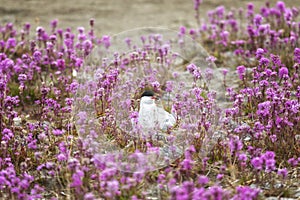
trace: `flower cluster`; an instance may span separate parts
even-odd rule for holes
[[[289,8],[280,0],[273,8],[268,2],[257,14],[251,2],[245,10],[234,10],[227,12],[224,5],[208,12],[207,24],[201,23],[199,16],[202,0],[194,0],[194,6],[198,27],[189,31],[183,25],[174,39],[165,43],[161,34],[141,35],[142,47],[137,46],[129,37],[124,42],[130,53],[114,52],[112,37],[105,35],[97,36],[92,18],[89,30],[79,26],[75,31],[70,28],[60,30],[57,19],[51,22],[49,31],[43,27],[34,28],[28,23],[18,29],[12,22],[0,26],[0,199],[58,199],[62,198],[93,199],[143,199],[155,197],[161,199],[256,199],[268,196],[293,197],[295,187],[300,187],[300,138],[300,84],[299,77],[300,58],[299,37],[300,33],[299,8]],[[139,98],[142,91],[152,89],[160,97],[156,102],[176,118],[176,124],[159,135],[150,131],[148,137],[137,135],[143,131],[138,125]],[[186,48],[185,35],[189,35],[196,41],[201,41],[212,55],[205,58],[211,68],[215,64],[223,69],[224,89],[228,103],[223,113],[218,107],[215,92],[209,89],[209,84],[218,84],[213,78],[215,74],[210,68],[205,70],[195,63],[187,63],[172,51],[175,45]],[[236,81],[229,80],[234,74]],[[101,53],[93,57],[94,52]]]

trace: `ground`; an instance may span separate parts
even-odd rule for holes
[[[8,22],[13,22],[21,25],[26,22],[30,22],[34,27],[39,26],[48,27],[51,20],[55,19],[59,19],[59,25],[64,28],[69,27],[75,28],[79,26],[88,27],[90,18],[95,18],[97,34],[116,34],[120,32],[135,28],[149,26],[170,28],[176,30],[179,26],[184,25],[188,27],[195,27],[194,13],[193,8],[193,0],[0,0],[0,20],[1,24]],[[206,16],[207,11],[223,4],[226,8],[241,7],[246,8],[246,5],[251,1],[241,0],[204,0],[201,6],[201,16]],[[254,0],[255,8],[257,9],[264,4],[264,1]],[[295,6],[295,0],[285,0],[287,6]],[[277,2],[275,0],[268,1],[273,5]]]

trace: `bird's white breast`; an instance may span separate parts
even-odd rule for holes
[[[153,129],[158,128],[164,130],[165,130],[169,127],[173,126],[176,122],[175,118],[170,114],[164,110],[164,109],[157,106],[154,99],[151,98],[153,97],[143,97],[141,98],[139,116],[138,122],[140,126],[144,129]]]

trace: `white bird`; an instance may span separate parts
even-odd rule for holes
[[[154,93],[155,92],[149,91],[145,91],[142,95],[140,102],[140,108],[139,112],[138,123],[144,131],[145,130],[152,130],[156,128],[158,128],[164,131],[171,127],[175,125],[176,121],[175,117],[171,114],[164,110],[161,105],[157,105],[157,98]]]

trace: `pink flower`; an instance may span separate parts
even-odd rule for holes
[[[262,169],[263,160],[259,157],[256,157],[252,159],[251,162],[252,165],[255,169],[260,170]]]
[[[288,174],[288,170],[285,168],[281,169],[278,169],[277,175],[278,174],[280,177],[281,175],[284,180],[286,178]]]
[[[285,67],[281,67],[279,70],[279,77],[281,78],[285,78],[283,77],[288,76],[288,72],[289,72],[287,68]]]
[[[241,65],[243,66],[238,66],[237,68],[237,72],[239,76],[240,79],[243,80],[245,75],[246,70],[245,66]]]

